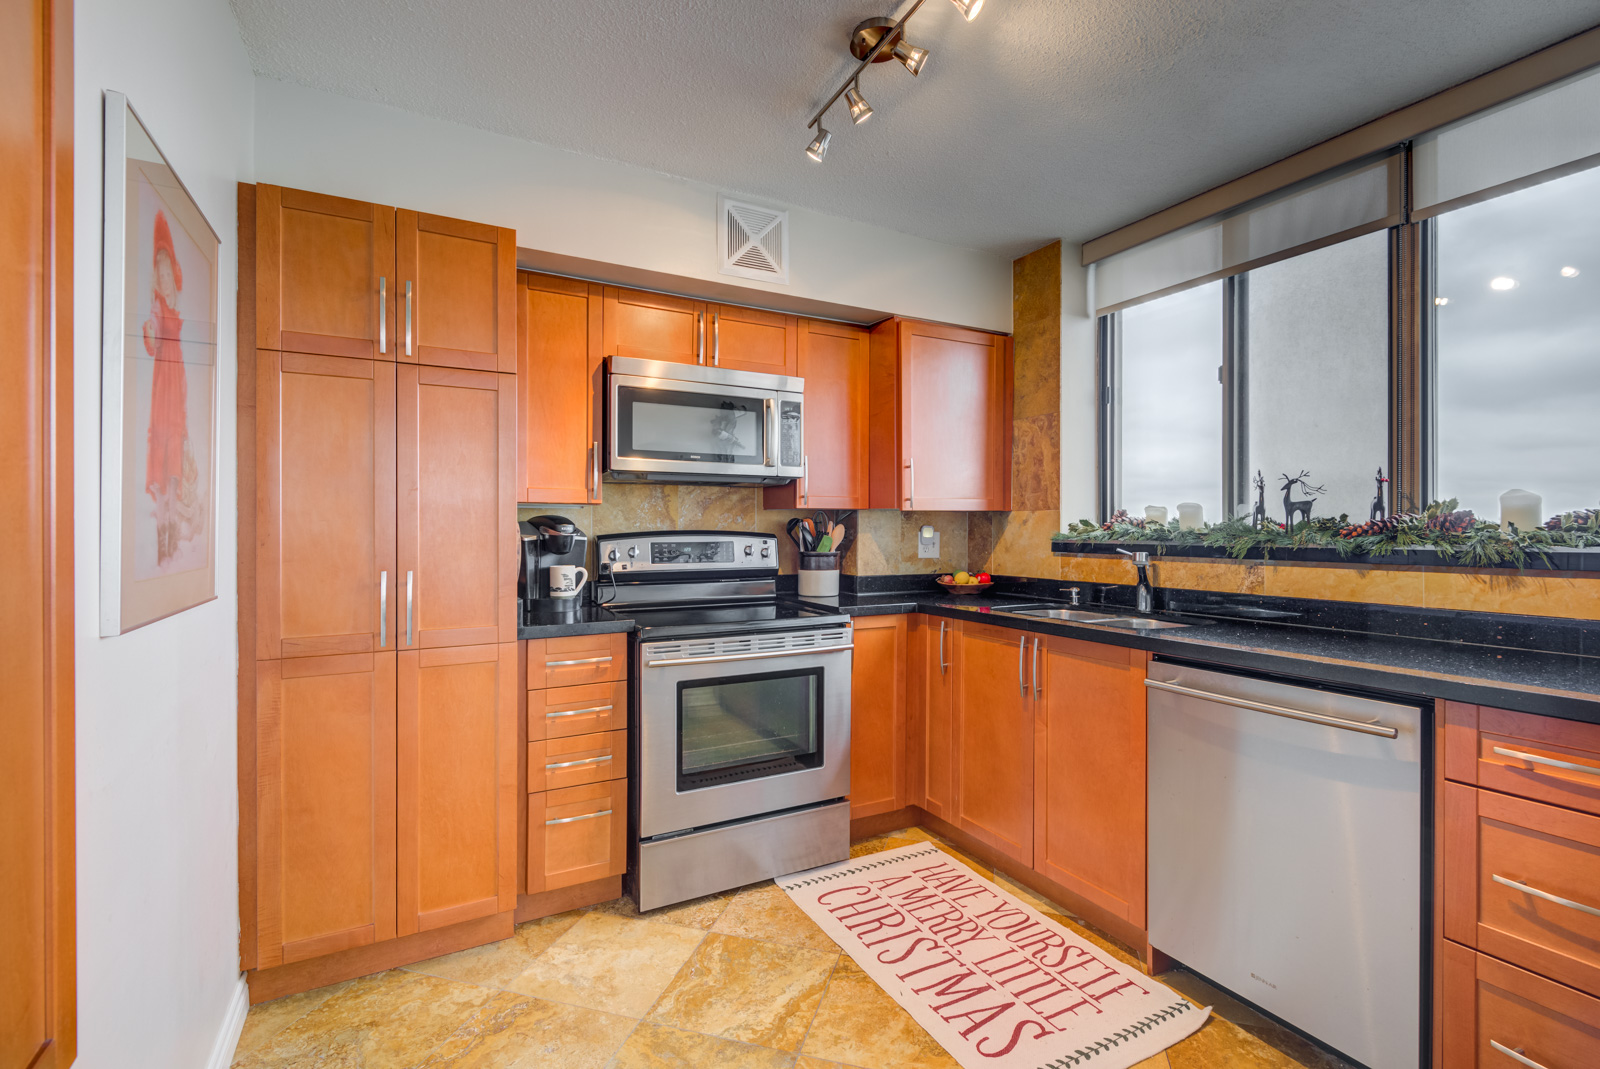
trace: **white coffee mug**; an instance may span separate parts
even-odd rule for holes
[[[578,566],[556,565],[548,568],[548,583],[551,597],[569,598],[576,597],[588,580],[588,570]]]

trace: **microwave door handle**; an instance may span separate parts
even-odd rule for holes
[[[772,445],[776,432],[774,417],[776,410],[776,399],[770,396],[763,399],[765,431],[764,440],[764,467],[773,469],[774,465],[772,451]]]

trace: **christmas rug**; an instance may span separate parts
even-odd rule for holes
[[[1121,963],[1091,943],[1049,919],[927,842],[782,877],[776,883],[966,1069],[1128,1069],[1193,1033],[1207,1020],[1210,1009],[1196,1007],[1170,988]]]

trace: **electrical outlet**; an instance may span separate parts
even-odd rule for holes
[[[919,529],[918,538],[918,557],[926,559],[936,559],[940,557],[940,533],[930,525],[924,525]]]

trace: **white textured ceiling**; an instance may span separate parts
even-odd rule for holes
[[[934,53],[917,80],[893,63],[875,66],[861,81],[877,115],[853,129],[838,104],[825,122],[836,133],[829,156],[820,166],[805,159],[806,120],[852,65],[843,44],[856,21],[909,8],[908,0],[362,0],[231,0],[257,73],[625,163],[1010,257],[1054,239],[1085,240],[1595,24],[1600,18],[1596,0],[994,0],[968,25],[948,0],[927,0],[907,36]]]

